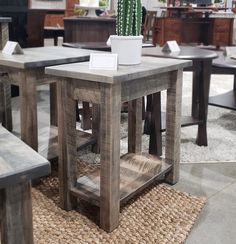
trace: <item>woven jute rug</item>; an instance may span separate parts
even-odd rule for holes
[[[170,187],[163,184],[157,185],[150,187],[135,199],[131,200],[128,204],[121,208],[119,227],[110,234],[98,228],[96,220],[99,215],[98,209],[88,207],[89,211],[86,210],[87,204],[79,203],[79,209],[67,212],[59,208],[58,203],[58,181],[57,177],[49,177],[40,184],[37,188],[32,190],[33,206],[34,234],[35,244],[42,244],[48,243],[53,244],[76,243],[80,244],[91,243],[119,243],[148,244],[152,243],[159,244],[172,244],[184,243],[185,240],[205,203],[205,198],[196,197],[182,192],[177,191]]]

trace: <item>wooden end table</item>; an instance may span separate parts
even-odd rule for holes
[[[178,180],[179,176],[180,144],[180,128],[182,85],[182,76],[183,68],[190,66],[192,61],[143,57],[141,64],[132,66],[119,66],[118,71],[90,70],[88,63],[71,64],[49,67],[45,69],[46,74],[57,76],[58,82],[58,104],[59,166],[60,205],[63,209],[70,210],[77,205],[77,196],[100,207],[100,227],[109,232],[115,229],[119,223],[119,216],[120,204],[125,202],[161,176],[165,175],[165,181],[174,185]],[[121,103],[129,100],[128,125],[128,157],[132,158],[141,153],[142,119],[142,97],[151,94],[162,91],[167,89],[166,148],[165,160],[156,157],[152,166],[140,166],[144,162],[139,162],[135,165],[124,159],[120,159],[120,113]],[[77,179],[76,146],[76,121],[74,104],[78,97],[83,101],[89,102],[100,105],[100,127],[99,131],[101,167],[100,171]],[[156,170],[157,164],[161,164],[161,170]]]
[[[48,139],[53,142],[53,138],[57,137],[57,116],[56,93],[56,81],[58,80],[47,76],[44,71],[45,66],[55,65],[67,63],[88,61],[91,51],[87,50],[67,48],[65,47],[52,47],[29,48],[23,49],[24,53],[23,55],[7,55],[0,53],[0,69],[8,73],[9,78],[6,82],[19,86],[20,92],[20,109],[21,131],[21,139],[34,149],[38,151],[38,133],[37,110],[37,98],[36,87],[45,84],[50,84],[50,118],[52,127],[50,133],[51,138],[45,138],[46,141],[40,153],[47,158],[50,159],[57,157],[58,153],[54,144],[52,148],[48,144]],[[83,132],[84,136],[83,144],[87,144],[90,142],[95,142],[95,138],[90,136],[87,132],[86,136]]]

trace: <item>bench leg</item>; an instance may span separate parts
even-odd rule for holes
[[[14,244],[18,243],[25,244],[33,244],[33,237],[32,214],[31,189],[30,181],[25,183],[22,183],[15,186],[8,187],[0,192],[1,206],[1,212],[0,216],[1,222],[1,244]]]

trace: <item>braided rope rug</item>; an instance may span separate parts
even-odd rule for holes
[[[197,197],[191,195],[187,193],[180,192],[163,184],[150,187],[135,199],[131,200],[128,204],[121,208],[120,221],[119,227],[111,233],[107,233],[97,227],[97,221],[99,214],[98,208],[88,206],[80,202],[77,210],[67,212],[59,208],[58,203],[58,178],[54,176],[50,176],[42,181],[42,182],[37,188],[32,190],[33,206],[34,234],[35,244],[41,244],[76,243],[80,244],[91,243],[115,243],[148,244],[152,243],[159,244],[176,244],[184,242],[194,223],[205,203],[205,198]],[[92,171],[93,166],[87,166],[87,171]]]

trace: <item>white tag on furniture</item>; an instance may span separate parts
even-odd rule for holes
[[[9,54],[7,55],[18,54],[22,54],[24,53],[20,46],[18,42],[8,41],[7,42],[2,51],[3,54]]]
[[[176,41],[167,41],[165,45],[163,47],[162,51],[165,52],[180,52],[180,48]]]
[[[90,57],[89,69],[104,70],[117,70],[118,66],[118,56],[117,54],[113,54],[109,53],[109,54],[92,53],[91,52]]]

